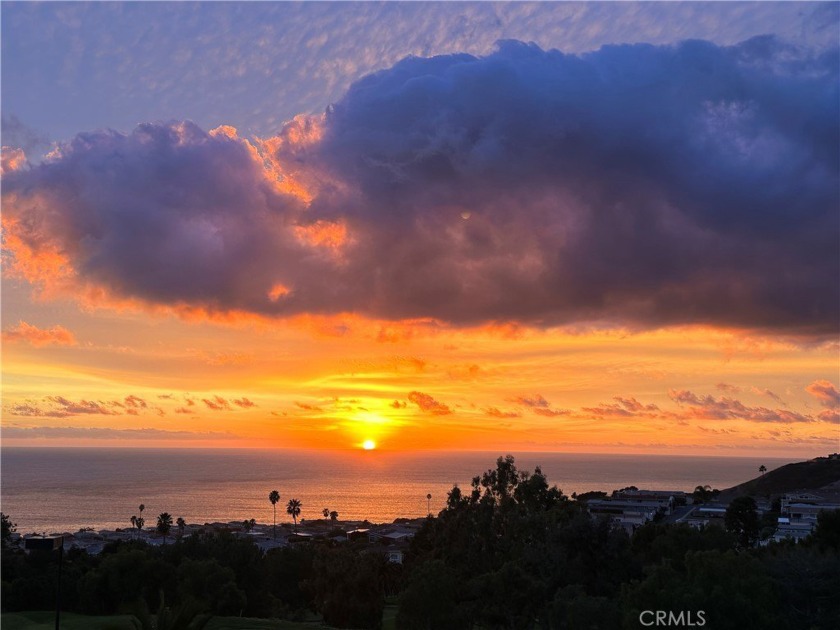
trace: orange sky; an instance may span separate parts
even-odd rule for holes
[[[697,326],[652,332],[543,330],[510,325],[457,329],[428,321],[395,323],[340,316],[233,325],[185,320],[172,316],[108,310],[84,311],[68,301],[31,301],[25,281],[3,281],[3,445],[35,445],[360,448],[364,440],[374,440],[380,450],[428,449],[731,454],[803,457],[838,450],[838,425],[818,419],[829,411],[837,366],[836,344],[805,345]],[[828,398],[812,385],[827,380]]]

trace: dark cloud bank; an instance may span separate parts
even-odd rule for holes
[[[273,316],[351,311],[382,318],[433,317],[458,325],[508,319],[540,325],[592,322],[642,327],[702,323],[817,336],[836,334],[840,301],[838,52],[810,56],[766,36],[729,48],[692,40],[676,46],[610,46],[578,57],[510,41],[485,58],[460,55],[409,59],[359,81],[324,115],[321,138],[308,143],[282,142],[272,157],[311,189],[311,203],[277,191],[245,141],[205,133],[190,123],[141,125],[128,137],[111,131],[80,134],[46,162],[5,176],[4,204],[22,242],[32,248],[55,247],[68,257],[78,276],[117,295],[160,304],[182,304],[217,311],[244,311]],[[308,244],[296,236],[295,227],[342,222],[350,239],[338,250]],[[271,293],[281,283],[289,292]]]

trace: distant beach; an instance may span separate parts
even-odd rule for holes
[[[399,517],[418,517],[427,515],[427,494],[433,495],[429,505],[432,512],[440,511],[453,484],[467,488],[472,477],[494,466],[498,453],[425,452],[415,454],[266,450],[2,448],[2,510],[11,516],[21,533],[75,531],[84,527],[111,529],[130,527],[130,518],[143,502],[149,515],[167,511],[192,523],[240,521],[253,518],[261,523],[272,522],[268,493],[277,488],[284,503],[293,496],[302,502],[302,519],[320,519],[324,508],[337,511],[341,520],[368,520],[372,522],[390,522]],[[649,489],[691,490],[699,484],[723,489],[755,477],[761,464],[771,470],[793,460],[776,458],[700,457],[653,455],[623,455],[514,452],[520,471],[541,466],[551,484],[556,484],[566,493],[616,489],[631,485]],[[287,517],[278,510],[278,523]]]

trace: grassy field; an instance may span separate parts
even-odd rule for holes
[[[205,628],[205,630],[313,630],[327,627],[317,622],[295,622],[263,619],[251,618],[227,617],[214,617]]]
[[[396,630],[396,621],[397,607],[396,603],[387,603],[383,613],[383,623],[382,630]]]
[[[213,617],[204,630],[314,630],[328,627],[319,622],[296,622],[251,618],[229,617]],[[81,615],[70,613],[61,613],[61,630],[142,630],[139,622],[133,615],[123,615],[103,617]],[[4,630],[53,630],[55,626],[54,619],[54,612],[35,611],[33,612],[5,613],[0,616],[0,627]],[[383,630],[393,630],[396,613],[396,605],[387,605],[384,612],[383,623]]]
[[[133,615],[123,615],[95,617],[68,613],[61,613],[60,624],[62,630],[142,630],[138,620]],[[2,630],[53,630],[55,626],[55,612],[34,611],[32,612],[4,613],[0,618]]]

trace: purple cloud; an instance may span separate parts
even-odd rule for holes
[[[352,311],[385,319],[432,317],[460,326],[500,320],[542,325],[594,322],[640,327],[700,323],[815,336],[835,335],[840,313],[840,251],[837,240],[840,173],[837,50],[811,56],[767,36],[727,47],[692,40],[675,46],[607,46],[588,54],[570,55],[505,41],[493,55],[411,58],[357,81],[320,121],[297,119],[272,141],[248,143],[225,133],[208,134],[191,123],[143,124],[128,136],[109,131],[81,134],[43,163],[4,176],[3,200],[12,271],[43,283],[31,263],[33,254],[60,252],[86,289],[104,289],[109,296],[220,314],[243,312],[269,316]]]

